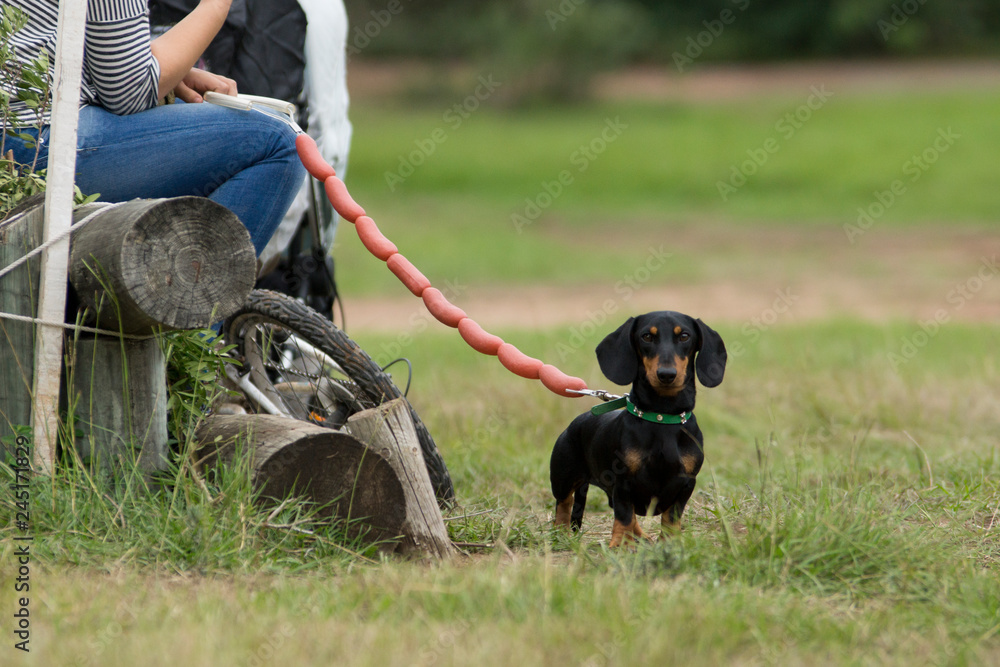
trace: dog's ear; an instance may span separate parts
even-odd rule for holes
[[[727,354],[725,346],[720,335],[700,320],[695,319],[701,338],[701,344],[696,361],[696,372],[698,378],[704,386],[709,388],[718,386],[723,380],[727,359]]]
[[[607,335],[597,347],[596,352],[600,367],[605,376],[611,381],[619,385],[627,385],[633,381],[638,371],[638,358],[632,342],[634,319],[631,317],[615,331]]]

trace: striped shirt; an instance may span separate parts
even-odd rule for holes
[[[88,0],[81,96],[81,105],[98,105],[117,115],[133,114],[156,106],[160,68],[150,49],[149,20],[146,0]],[[0,4],[18,7],[28,15],[28,24],[13,37],[12,45],[19,60],[25,62],[35,58],[43,49],[48,53],[50,77],[54,75],[58,9],[58,0],[0,0]],[[34,126],[37,122],[36,113],[12,97],[10,105],[17,126]],[[50,122],[47,111],[42,123]]]

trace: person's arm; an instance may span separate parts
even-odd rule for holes
[[[89,0],[88,4],[84,59],[85,79],[88,85],[84,97],[88,103],[95,103],[118,115],[132,114],[155,106],[157,102],[157,84],[159,77],[159,65],[150,53],[148,11],[145,0]]]
[[[160,67],[158,94],[161,99],[183,83],[177,94],[188,101],[200,101],[197,95],[190,95],[187,91],[204,92],[211,89],[235,95],[235,84],[232,91],[214,87],[208,78],[195,74],[191,80],[193,67],[223,25],[230,9],[231,0],[202,0],[192,12],[161,36],[151,42],[150,48]],[[199,89],[195,86],[209,86]]]

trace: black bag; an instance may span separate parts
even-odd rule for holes
[[[234,79],[240,92],[276,98],[299,105],[299,125],[306,128],[308,102],[302,95],[305,62],[304,47],[307,24],[306,15],[296,0],[233,0],[226,22],[204,54],[205,67],[210,71]],[[325,198],[317,196],[311,211],[304,215],[289,245],[257,283],[258,288],[276,290],[300,299],[314,309],[332,319],[334,306],[338,298],[332,258],[321,243],[318,229],[328,224],[334,214]],[[151,23],[154,27],[167,26],[177,23],[196,7],[200,0],[150,0]]]
[[[307,22],[305,13],[296,0],[233,0],[226,22],[204,54],[207,70],[236,80],[240,92],[297,102],[303,88],[305,59],[304,47]],[[198,5],[198,0],[150,0],[151,24],[155,26],[165,26],[177,23]]]

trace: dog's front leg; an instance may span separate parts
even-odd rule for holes
[[[661,518],[661,529],[660,540],[664,540],[671,536],[678,535],[682,529],[681,525],[680,512],[676,511],[675,507],[671,507],[662,513]]]
[[[676,500],[661,513],[661,532],[660,539],[662,540],[680,533],[682,529],[681,518],[683,514],[687,503],[693,492],[695,484],[693,478],[690,478],[685,485],[678,490]]]
[[[649,538],[640,526],[632,504],[623,500],[616,498],[614,504],[614,520],[611,540],[609,546],[613,548],[620,546],[625,542],[633,543],[639,538]]]

